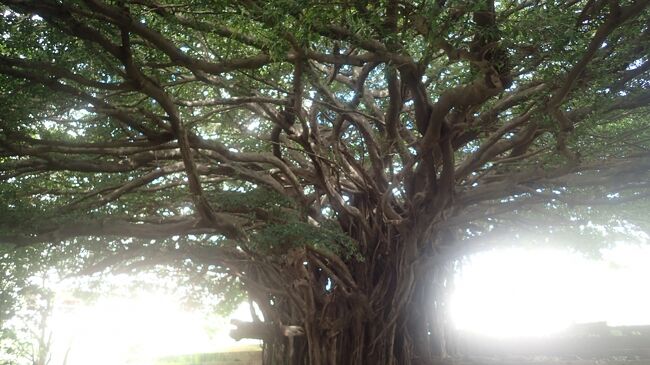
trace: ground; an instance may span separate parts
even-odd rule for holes
[[[261,350],[259,346],[255,345],[249,345],[247,346],[239,346],[227,352],[193,354],[165,357],[158,360],[154,365],[261,365]]]

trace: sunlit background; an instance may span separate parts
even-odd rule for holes
[[[601,251],[602,257],[597,260],[578,253],[557,249],[507,249],[490,251],[474,255],[463,268],[456,281],[456,291],[452,298],[450,311],[454,327],[459,329],[485,335],[504,337],[543,336],[559,332],[573,324],[595,322],[606,322],[610,326],[650,324],[650,245],[619,244],[611,248]]]
[[[51,325],[54,337],[53,356],[52,364],[83,365],[118,365],[125,364],[144,365],[155,364],[156,360],[165,356],[186,354],[257,349],[258,341],[244,340],[237,342],[229,337],[230,319],[234,318],[247,321],[251,320],[250,310],[247,304],[241,306],[228,318],[214,316],[196,308],[187,308],[182,297],[162,290],[141,290],[130,296],[118,295],[102,296],[90,306],[69,296],[64,292],[57,301]]]
[[[588,258],[578,253],[557,249],[502,249],[479,253],[467,259],[456,279],[456,287],[450,306],[452,326],[464,331],[499,337],[546,336],[558,332],[575,323],[606,321],[610,325],[650,324],[650,285],[650,245],[619,245],[602,251],[602,258],[598,260]],[[67,354],[67,365],[86,365],[153,364],[155,359],[161,356],[230,350],[243,346],[228,337],[230,319],[208,316],[203,312],[186,308],[181,297],[167,291],[143,290],[131,295],[108,295],[100,298],[91,305],[78,300],[63,288],[57,300],[52,322],[54,341],[53,364],[61,364]],[[231,316],[243,320],[251,320],[248,305],[243,305]],[[250,350],[252,341],[242,343]]]

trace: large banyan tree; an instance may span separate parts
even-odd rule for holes
[[[313,364],[431,364],[444,353],[443,313],[449,259],[475,248],[476,238],[529,221],[531,211],[549,219],[550,212],[639,200],[648,194],[650,161],[649,86],[650,13],[648,0],[460,0],[456,1],[346,0],[341,1],[155,0],[2,0],[0,11],[0,243],[6,255],[37,245],[56,245],[84,259],[90,270],[118,267],[130,269],[159,265],[192,268],[218,291],[238,286],[259,306],[264,320],[242,324],[233,335],[265,338],[265,363]],[[536,219],[532,224],[542,231],[546,220]]]

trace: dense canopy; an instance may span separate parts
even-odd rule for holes
[[[328,1],[2,0],[0,24],[0,251],[6,269],[20,251],[38,244],[54,244],[75,259],[88,272],[114,267],[131,269],[168,264],[197,272],[215,293],[239,286],[259,305],[268,323],[285,329],[284,333],[266,332],[266,362],[289,357],[293,364],[428,364],[445,350],[440,317],[427,308],[440,308],[448,259],[467,251],[475,239],[522,222],[540,230],[555,220],[576,221],[578,209],[588,215],[592,207],[639,200],[649,193],[650,14],[647,0],[395,1]],[[299,332],[286,334],[286,325],[295,325]]]

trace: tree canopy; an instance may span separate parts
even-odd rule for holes
[[[450,258],[468,251],[475,239],[524,223],[540,230],[559,221],[574,230],[599,207],[645,199],[649,191],[650,14],[647,0],[417,1],[326,1],[2,0],[0,24],[0,245],[2,266],[16,270],[15,255],[39,244],[53,244],[71,257],[78,270],[129,269],[169,264],[196,273],[213,292],[242,288],[259,304],[268,322],[300,326],[304,339],[269,352],[298,363],[411,364],[433,356],[421,342],[434,336],[435,317],[418,322],[410,316],[427,312],[413,303],[432,304],[426,282]]]

